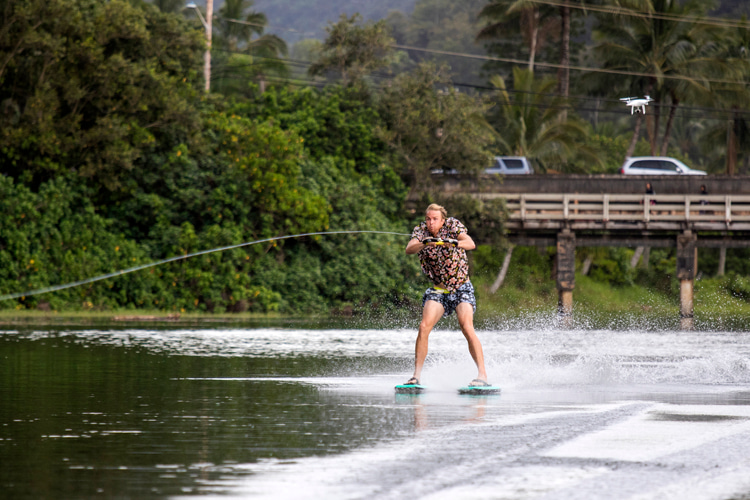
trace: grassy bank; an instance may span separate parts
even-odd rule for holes
[[[207,326],[211,324],[254,324],[275,323],[281,321],[294,321],[294,318],[286,317],[277,313],[227,313],[221,314],[199,313],[174,313],[169,311],[151,310],[135,310],[129,309],[100,311],[90,310],[66,311],[14,310],[6,310],[0,311],[0,325],[7,326],[42,325],[56,325],[60,326],[69,325],[114,325],[131,326],[135,324],[140,325],[181,325],[185,326],[201,324]]]
[[[574,293],[574,326],[584,328],[666,328],[679,328],[679,297],[639,285],[614,286],[577,273]],[[481,301],[477,317],[478,324],[493,325],[516,325],[520,327],[543,328],[550,324],[556,314],[558,297],[553,280],[542,282],[529,280],[521,287],[502,287],[494,294],[490,293],[491,280],[481,278],[474,281]],[[726,281],[718,278],[696,280],[694,294],[694,310],[696,327],[709,330],[719,329],[742,330],[750,328],[750,301],[726,289]]]
[[[172,326],[272,326],[300,324],[357,328],[386,328],[415,326],[419,318],[418,304],[384,311],[355,307],[352,314],[284,315],[277,313],[178,313],[158,310],[90,310],[70,311],[0,310],[0,325],[8,326],[39,325],[74,325],[139,327]],[[640,285],[615,286],[578,274],[574,293],[574,326],[584,328],[676,328],[679,324],[679,302],[675,296]],[[527,276],[506,284],[493,294],[489,292],[494,276],[478,276],[473,279],[479,300],[479,306],[476,318],[478,328],[549,328],[555,324],[558,297],[553,280]],[[695,281],[695,308],[696,327],[708,329],[750,329],[750,302],[742,294],[727,289],[727,279],[712,278]]]

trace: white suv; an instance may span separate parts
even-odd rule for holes
[[[493,165],[483,171],[487,174],[500,174],[504,175],[525,174],[534,174],[533,168],[527,158],[522,156],[498,156],[494,158]],[[433,174],[440,174],[455,175],[459,173],[454,169],[444,171],[441,169],[435,169],[430,172]]]
[[[510,156],[494,157],[494,164],[485,170],[485,173],[490,174],[501,174],[505,175],[524,174],[533,174],[533,169],[530,163],[526,157],[518,156],[519,157]]]
[[[706,175],[705,171],[691,169],[679,160],[669,157],[628,157],[620,169],[620,174],[633,175]]]

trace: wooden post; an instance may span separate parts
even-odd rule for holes
[[[693,309],[694,293],[694,281],[686,279],[684,280],[680,280],[680,328],[683,330],[691,330],[694,325]]]
[[[717,276],[724,276],[725,272],[726,260],[727,249],[726,247],[722,247],[720,248],[718,268],[717,272]]]
[[[558,313],[564,327],[568,327],[572,325],[572,293],[575,286],[575,251],[576,241],[575,234],[568,229],[565,229],[557,235],[556,276],[557,287],[559,296],[558,305]]]
[[[697,236],[688,230],[677,237],[677,277],[680,281],[680,320],[682,329],[692,329],[694,312],[694,280],[696,272],[697,256]]]

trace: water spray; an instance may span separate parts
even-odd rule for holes
[[[42,294],[61,290],[99,281],[175,261],[182,260],[202,255],[244,247],[262,243],[308,236],[346,234],[360,234],[364,233],[375,234],[385,234],[401,236],[410,236],[410,233],[401,233],[385,231],[355,230],[347,231],[336,231],[314,232],[268,238],[249,242],[206,250],[184,255],[172,257],[151,263],[145,264],[122,270],[86,279],[59,285],[23,292],[8,294],[0,296],[1,301]]]

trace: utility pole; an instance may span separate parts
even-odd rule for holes
[[[211,63],[212,30],[213,6],[213,0],[207,0],[206,29],[206,33],[207,47],[204,56],[204,67],[205,89],[206,93],[210,92]]]
[[[197,5],[193,2],[187,4],[185,8],[194,9],[204,27],[206,34],[206,50],[204,54],[204,68],[205,90],[207,94],[210,90],[211,66],[212,25],[213,11],[213,0],[207,0],[207,9],[206,18],[204,18]]]

